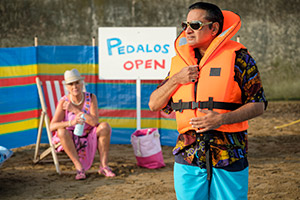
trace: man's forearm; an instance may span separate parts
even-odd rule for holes
[[[151,94],[149,102],[149,107],[151,111],[157,111],[161,109],[166,106],[170,99],[173,93],[177,88],[179,84],[175,81],[175,79],[171,77],[165,84],[158,88]]]
[[[238,109],[234,111],[222,114],[222,124],[231,124],[245,121],[251,119],[260,115],[263,114],[264,108],[264,102],[255,102],[251,103],[248,103],[244,105]]]

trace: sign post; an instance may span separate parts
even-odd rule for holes
[[[174,42],[176,38],[176,27],[130,27],[116,28],[100,27],[98,31],[99,39],[99,79],[106,80],[136,80],[136,91],[137,129],[141,129],[141,80],[161,80],[165,78],[170,69],[171,59],[175,54],[174,47]]]
[[[136,82],[136,116],[137,114],[136,126],[137,130],[141,129],[141,81],[140,77],[137,77]]]

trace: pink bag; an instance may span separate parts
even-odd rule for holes
[[[131,144],[132,144],[137,161],[137,165],[143,167],[151,169],[165,167],[165,164],[163,158],[161,146],[160,141],[160,136],[158,130],[155,128],[151,128],[147,129],[143,129],[137,130],[131,135]]]

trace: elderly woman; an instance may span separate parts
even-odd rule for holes
[[[61,98],[58,103],[53,119],[51,120],[50,127],[51,131],[55,131],[53,141],[60,141],[62,148],[72,161],[77,171],[76,178],[77,180],[86,179],[85,171],[89,169],[93,162],[96,150],[97,148],[100,156],[100,167],[98,173],[106,176],[107,177],[114,177],[115,175],[108,166],[108,155],[111,132],[111,128],[108,123],[104,122],[98,123],[98,105],[96,96],[93,93],[83,92],[83,79],[77,69],[74,69],[65,71],[64,76],[66,87],[69,93]],[[76,124],[81,123],[83,119],[81,117],[84,113],[84,129],[82,137],[74,134],[74,129]]]

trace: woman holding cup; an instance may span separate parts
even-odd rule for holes
[[[58,148],[58,151],[65,151],[75,166],[76,172],[76,180],[81,180],[86,178],[85,172],[90,168],[93,162],[96,150],[97,148],[100,156],[100,164],[98,173],[106,176],[107,177],[114,177],[115,175],[108,166],[108,155],[111,133],[111,126],[106,122],[99,123],[97,98],[94,94],[87,92],[83,92],[83,78],[77,69],[67,70],[64,74],[65,86],[69,93],[61,98],[58,103],[56,110],[50,125],[50,130],[55,132],[53,139],[54,144],[55,143],[61,142],[61,147]],[[83,125],[83,130],[78,132],[78,133],[74,131],[76,125]]]

